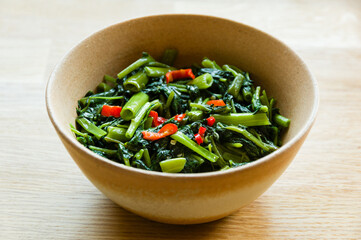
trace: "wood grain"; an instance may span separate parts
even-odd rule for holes
[[[179,0],[175,1],[155,0],[151,2],[139,1],[35,1],[10,1],[0,1],[0,136],[0,239],[226,239],[361,239],[361,93],[361,1],[250,1],[201,1]],[[69,49],[91,33],[111,24],[130,18],[161,13],[198,13],[225,17],[257,27],[281,39],[297,51],[310,67],[319,82],[321,99],[318,118],[307,140],[294,161],[284,174],[269,190],[253,203],[227,218],[211,223],[192,226],[176,226],[160,224],[143,219],[122,209],[103,196],[82,174],[66,152],[55,133],[46,114],[44,96],[46,81],[54,66]]]

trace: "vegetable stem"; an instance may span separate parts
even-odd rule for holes
[[[103,77],[104,81],[111,82],[115,84],[116,83],[116,79],[109,75],[104,75],[104,79]]]
[[[200,146],[189,138],[184,134],[182,132],[178,131],[178,132],[170,136],[173,138],[173,139],[187,147],[197,153],[211,162],[215,162],[217,161],[219,157],[216,155],[210,152],[204,148]]]
[[[143,55],[142,57],[131,64],[119,73],[118,73],[117,77],[120,79],[124,78],[127,75],[133,71],[144,65],[148,63],[156,61],[147,53],[143,53]]]
[[[89,150],[90,149],[94,151],[99,151],[104,153],[108,155],[115,155],[117,152],[117,150],[114,150],[103,148],[98,147],[94,146],[89,146]]]
[[[98,139],[99,139],[103,136],[107,134],[107,132],[101,129],[88,120],[89,119],[83,118],[77,118],[76,121],[79,125],[83,127],[86,131],[92,134]]]
[[[150,167],[151,165],[151,161],[148,149],[146,148],[145,147],[143,155],[144,161],[147,167]]]
[[[163,76],[168,72],[173,70],[170,68],[153,67],[152,67],[148,66],[144,68],[145,72],[148,77],[161,77]]]
[[[144,104],[135,117],[131,120],[131,124],[129,126],[125,135],[125,137],[129,139],[132,138],[137,128],[138,128],[142,121],[147,115],[147,112],[149,115],[149,111],[154,107],[154,103],[152,102],[153,103],[146,102],[148,103]]]
[[[97,89],[97,92],[100,93],[105,92],[110,90],[111,88],[109,85],[103,82],[101,83],[99,83],[96,89]]]
[[[142,71],[140,71],[138,72],[127,79],[126,79],[124,83],[123,82],[124,89],[129,90],[133,92],[138,92],[144,89],[145,87],[148,82],[148,79],[147,75]]]
[[[211,59],[205,58],[204,58],[201,64],[206,68],[209,68],[221,70],[223,69],[214,61],[209,60]]]
[[[255,114],[251,113],[232,113],[228,115],[225,115],[217,114],[211,115],[217,120],[215,121],[220,122],[229,125],[237,125],[235,126],[241,125],[249,127],[252,126],[256,126],[271,125],[271,123],[267,117],[268,116],[264,113],[259,113]]]
[[[218,149],[216,144],[213,138],[214,137],[210,137],[211,142],[212,146],[212,148],[214,152],[218,157],[217,162],[218,165],[222,168],[226,166],[227,166],[227,164],[224,160]]]
[[[207,73],[205,73],[192,80],[187,83],[189,85],[195,85],[200,89],[206,89],[212,86],[213,82],[213,78],[211,74]]]
[[[262,149],[266,151],[273,151],[277,149],[277,147],[263,142],[249,132],[245,129],[233,126],[227,126],[226,129],[240,133],[247,139],[251,141],[255,144]]]
[[[149,97],[146,93],[140,92],[131,97],[130,99],[124,106],[121,113],[121,117],[125,120],[129,120],[133,119],[139,110],[145,103],[149,101]]]
[[[268,107],[264,105],[263,106],[260,100],[260,89],[261,89],[259,85],[256,89],[254,95],[253,93],[252,103],[252,107],[254,111],[259,110],[257,111],[267,113],[268,111]]]
[[[127,129],[124,128],[114,127],[111,126],[107,128],[108,133],[106,137],[120,141],[124,142],[128,140],[128,138],[126,136]]]
[[[274,114],[273,119],[277,125],[281,126],[286,128],[289,127],[291,120],[279,114]]]
[[[227,92],[232,95],[236,98],[238,97],[242,86],[242,84],[245,78],[244,77],[242,74],[238,74],[234,79],[230,85]]]
[[[173,173],[177,173],[183,170],[184,166],[185,166],[186,160],[185,158],[174,158],[170,159],[164,160],[159,163],[161,167],[162,171],[162,172]]]

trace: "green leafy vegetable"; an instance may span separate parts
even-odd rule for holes
[[[222,171],[247,164],[271,153],[279,148],[282,138],[282,132],[290,126],[291,120],[280,114],[280,110],[275,107],[276,99],[268,97],[266,91],[259,86],[255,86],[249,74],[232,65],[225,64],[221,67],[213,60],[204,58],[200,65],[184,66],[182,71],[172,66],[178,53],[176,49],[168,49],[164,52],[161,62],[156,61],[147,53],[124,69],[115,77],[105,75],[102,82],[97,85],[95,92],[90,91],[78,101],[76,126],[70,125],[70,129],[80,143],[99,155],[130,167],[172,173],[193,173],[213,171]],[[107,110],[116,109],[118,114],[106,114]]]

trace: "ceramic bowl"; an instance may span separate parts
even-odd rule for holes
[[[263,193],[280,177],[297,153],[304,141],[314,121],[318,104],[318,93],[316,81],[305,64],[295,52],[278,40],[267,34],[252,27],[233,21],[216,17],[195,15],[160,15],[133,19],[110,26],[92,35],[81,42],[68,53],[55,68],[47,84],[46,99],[48,114],[62,142],[73,159],[89,180],[107,197],[125,209],[151,220],[175,224],[191,224],[208,222],[225,217],[253,201]],[[170,47],[178,49],[179,55],[175,65],[182,66],[201,61],[206,56],[220,64],[233,64],[251,73],[256,82],[266,89],[269,96],[275,97],[282,114],[293,120],[289,129],[285,134],[282,147],[269,155],[244,166],[225,171],[193,174],[173,174],[149,171],[128,167],[102,157],[88,150],[77,141],[69,128],[69,124],[75,124],[77,100],[84,96],[87,91],[94,89],[101,80],[104,74],[115,75],[128,65],[140,57],[143,51],[150,53],[155,59],[159,59],[164,49]]]

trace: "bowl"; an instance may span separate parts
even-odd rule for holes
[[[49,79],[46,92],[46,100],[49,117],[66,149],[87,178],[107,197],[125,209],[143,217],[159,222],[175,224],[192,224],[208,222],[222,218],[234,212],[253,201],[263,193],[280,177],[297,153],[311,128],[316,115],[318,104],[318,93],[316,81],[305,64],[295,52],[275,38],[252,27],[230,20],[209,16],[180,14],[149,16],[130,20],[113,25],[95,33],[78,44],[65,56],[55,68]],[[182,66],[201,61],[206,56],[220,64],[233,64],[251,73],[256,82],[266,89],[269,96],[275,96],[282,114],[293,120],[289,129],[285,134],[282,147],[265,157],[246,165],[225,171],[188,174],[174,174],[148,171],[125,166],[102,157],[87,149],[76,140],[69,127],[70,123],[75,124],[77,100],[84,96],[87,91],[94,89],[101,80],[104,74],[115,75],[139,57],[144,50],[159,60],[164,49],[170,47],[178,49],[179,53],[175,66]]]

